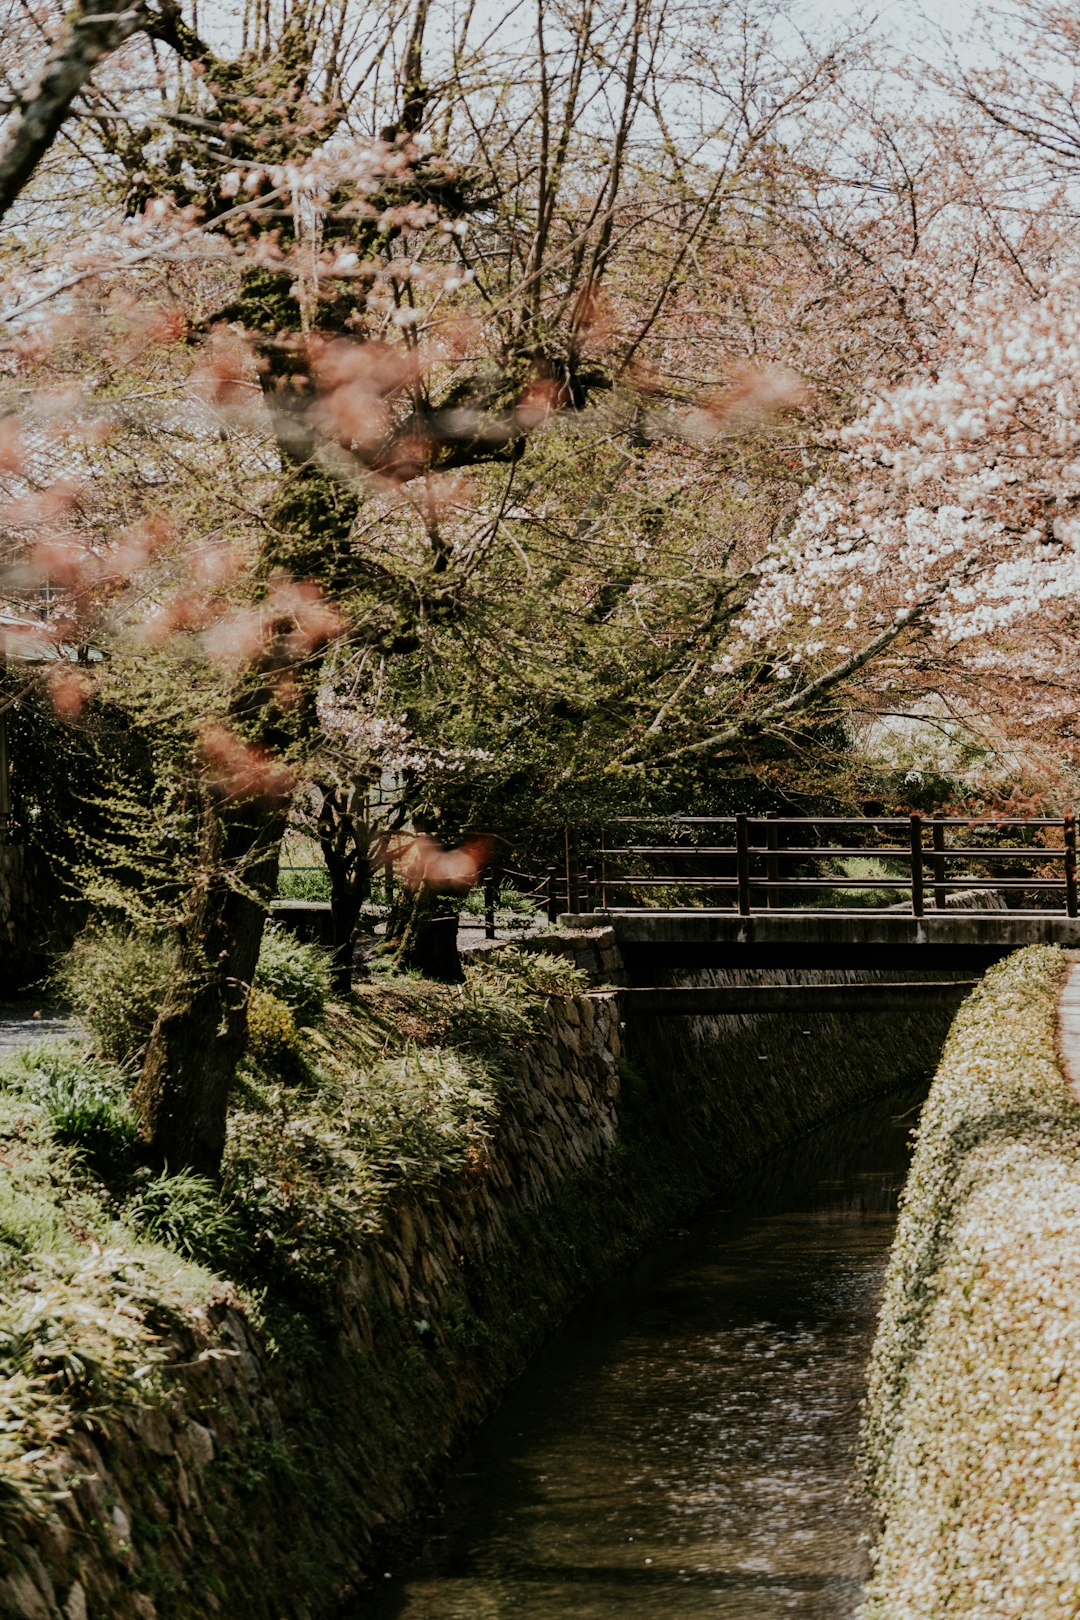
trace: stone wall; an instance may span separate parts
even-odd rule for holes
[[[565,1311],[580,1290],[580,1268],[572,1256],[552,1263],[541,1280],[542,1308],[504,1275],[523,1246],[516,1229],[541,1223],[564,1187],[593,1171],[610,1156],[618,1129],[620,1033],[614,997],[596,995],[551,1002],[485,1162],[435,1196],[404,1198],[339,1278],[335,1329],[314,1359],[269,1355],[249,1317],[223,1289],[174,1341],[169,1395],[161,1403],[109,1421],[99,1432],[69,1435],[55,1462],[60,1499],[46,1521],[25,1526],[0,1579],[0,1614],[7,1620],[149,1620],[221,1614],[232,1620],[325,1614],[364,1571],[388,1524],[403,1522],[427,1492],[447,1453],[519,1368],[536,1334]]]
[[[863,1442],[865,1474],[883,1524],[863,1613],[866,1620],[1056,1620],[1080,1613],[1080,1109],[1057,1060],[1056,1000],[1066,961],[1058,949],[1034,945],[992,968],[955,1020],[922,1115],[894,1243],[871,1365]]]

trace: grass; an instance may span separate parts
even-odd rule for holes
[[[316,902],[328,902],[331,898],[331,887],[329,874],[324,867],[314,866],[284,867],[279,872],[277,891],[278,898]]]
[[[1066,961],[1057,949],[1032,946],[993,968],[956,1020],[924,1111],[890,1264],[879,1330],[872,1357],[864,1445],[866,1476],[885,1523],[863,1620],[997,1620],[1020,1615],[1045,1620],[1080,1613],[1080,1216],[1080,1114],[1055,1057],[1056,998]]]

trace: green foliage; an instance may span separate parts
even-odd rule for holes
[[[531,919],[537,915],[538,907],[534,898],[511,886],[504,885],[499,888],[495,897],[495,911],[508,914],[514,918]],[[470,915],[483,915],[485,908],[483,887],[474,887],[469,893],[462,909]]]
[[[108,1174],[131,1169],[123,1160],[134,1136],[121,1073],[114,1066],[93,1062],[76,1043],[49,1041],[18,1050],[0,1068],[0,1386],[0,1514],[34,1513],[56,1493],[56,1479],[47,1466],[57,1439],[103,1413],[114,1417],[126,1406],[155,1399],[157,1363],[170,1353],[169,1325],[181,1318],[195,1298],[205,1299],[206,1275],[144,1249],[118,1225],[111,1197],[84,1173],[88,1160]]]
[[[134,1405],[144,1406],[157,1396],[156,1367],[170,1354],[169,1338],[160,1331],[163,1324],[179,1320],[190,1302],[175,1260],[167,1273],[157,1270],[150,1256],[135,1255],[117,1246],[95,1246],[77,1257],[64,1253],[39,1254],[21,1276],[21,1287],[0,1298],[0,1449],[0,1507],[9,1513],[32,1514],[55,1499],[56,1475],[50,1472],[51,1447],[101,1412],[113,1416]]]
[[[883,907],[903,903],[910,891],[903,888],[848,888],[839,877],[837,887],[831,890],[811,891],[811,897],[801,902],[808,908],[836,906]],[[871,879],[898,878],[910,882],[910,868],[905,869],[900,863],[880,860],[870,857],[849,857],[836,862],[836,867],[848,878]]]
[[[145,1238],[216,1269],[221,1269],[237,1259],[242,1240],[241,1226],[234,1211],[218,1189],[208,1178],[186,1171],[150,1177],[126,1203],[123,1212],[125,1221]]]
[[[534,1039],[536,1014],[546,996],[580,994],[588,985],[587,976],[564,958],[507,946],[465,964],[465,983],[454,987],[404,976],[384,975],[372,988],[358,992],[359,1004],[368,1006],[399,1042],[447,1046],[482,1058],[497,1071],[505,1071],[514,1053]]]
[[[869,1398],[863,1431],[864,1469],[885,1525],[864,1612],[875,1620],[940,1620],[972,1614],[971,1593],[991,1594],[980,1614],[1004,1616],[1013,1605],[995,1602],[1003,1569],[1027,1612],[1056,1616],[1080,1611],[1074,1492],[1080,1462],[1080,1323],[1077,1234],[1080,1229],[1080,1111],[1057,1061],[1057,998],[1067,959],[1055,948],[1036,946],[1016,953],[991,969],[957,1016],[922,1116],[893,1248],[869,1375]]]
[[[318,1018],[331,994],[332,986],[332,969],[327,953],[315,945],[300,942],[283,927],[269,923],[264,931],[254,983],[257,988],[269,992],[288,1008],[298,1024],[310,1024]]]
[[[41,1111],[56,1141],[77,1150],[91,1168],[103,1176],[112,1176],[128,1164],[138,1131],[130,1105],[124,1074],[114,1066],[89,1059],[71,1042],[40,1042],[29,1050],[22,1066],[24,1095]]]
[[[247,1050],[252,1059],[261,1065],[285,1074],[295,1066],[300,1056],[295,1019],[288,1006],[269,991],[256,986],[251,992],[247,1014]]]
[[[282,867],[279,872],[277,893],[280,898],[318,902],[331,901],[330,877],[325,867],[305,867]]]
[[[294,1051],[285,1043],[260,1055],[258,1071],[247,1076],[242,1107],[233,1111],[223,1169],[223,1191],[243,1233],[236,1260],[241,1278],[310,1309],[326,1303],[341,1256],[377,1225],[393,1187],[434,1188],[446,1177],[482,1164],[501,1098],[514,1082],[516,1055],[535,1038],[536,1014],[546,996],[579,993],[586,977],[564,959],[507,949],[468,966],[465,985],[448,986],[406,977],[388,977],[361,992],[348,1010],[334,1006],[296,1038],[306,1064],[303,1108],[295,1086]]]
[[[59,1253],[68,1245],[68,1235],[55,1200],[55,1189],[35,1191],[23,1186],[9,1173],[0,1178],[0,1279],[13,1270],[16,1262],[33,1253]]]
[[[346,1123],[351,1139],[362,1148],[379,1176],[414,1186],[432,1185],[454,1171],[482,1161],[499,1095],[490,1075],[475,1059],[448,1049],[414,1047],[387,1058],[368,1075],[362,1098]]]
[[[493,953],[470,974],[470,983],[478,987],[485,986],[490,997],[498,989],[505,993],[516,993],[531,1000],[554,995],[567,996],[582,994],[589,986],[588,975],[565,957],[543,952],[534,952],[511,946]]]
[[[101,1055],[117,1063],[134,1066],[140,1061],[161,1005],[178,971],[178,948],[173,938],[137,925],[98,922],[86,930],[59,964],[55,977],[58,988],[93,1034]]]
[[[328,1127],[316,1133],[311,1121],[289,1117],[286,1103],[233,1115],[222,1171],[222,1188],[240,1230],[241,1277],[276,1290],[282,1302],[305,1307],[327,1305],[340,1255],[365,1231],[377,1225],[379,1186],[372,1167],[348,1152],[346,1144],[329,1139]]]

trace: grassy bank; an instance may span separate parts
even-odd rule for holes
[[[1080,1112],[1062,1077],[1055,1053],[1056,999],[1066,962],[1059,950],[1033,946],[997,966],[963,1007],[951,1031],[922,1119],[889,1270],[880,1328],[872,1359],[864,1442],[867,1479],[885,1522],[864,1620],[997,1620],[1020,1615],[1050,1620],[1080,1613]]]

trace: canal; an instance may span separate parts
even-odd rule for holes
[[[854,1460],[864,1379],[911,1129],[922,1093],[882,1099],[809,1138],[650,1252],[632,1273],[572,1317],[530,1366],[448,1480],[424,1549],[411,1568],[391,1572],[355,1612],[382,1620],[555,1620],[648,1620],[729,1617],[733,1620],[847,1620],[856,1613],[867,1568],[869,1516],[858,1496]]]

